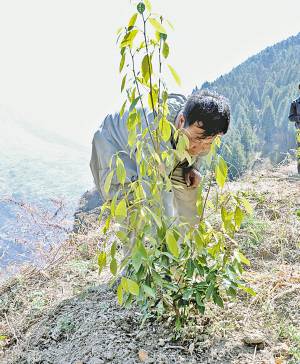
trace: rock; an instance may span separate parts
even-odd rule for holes
[[[80,199],[78,207],[74,215],[73,233],[81,233],[86,234],[91,224],[95,224],[100,213],[100,208],[103,203],[100,196],[98,191],[94,187],[93,189],[85,192]]]
[[[108,351],[104,353],[104,357],[108,360],[113,360],[115,356],[115,353],[113,351],[109,350]]]
[[[104,364],[104,361],[102,359],[95,357],[91,357],[93,358],[90,358],[87,364]]]
[[[284,343],[279,343],[281,344],[276,345],[272,350],[274,356],[278,356],[287,357],[289,354],[289,349],[288,345]]]
[[[243,338],[244,343],[249,346],[256,346],[260,349],[263,349],[265,346],[267,342],[267,341],[264,335],[261,333],[257,331],[253,332],[248,332]]]

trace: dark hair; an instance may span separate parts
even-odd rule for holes
[[[223,96],[218,94],[218,93],[207,90],[200,91],[197,91],[188,97],[186,102],[182,111],[185,118],[185,127],[192,125],[196,122],[202,122],[201,127],[205,130],[203,137],[212,136],[222,133],[225,134],[228,130],[230,119],[230,108],[228,100]]]
[[[299,91],[300,89],[300,82],[298,88],[299,86]]]

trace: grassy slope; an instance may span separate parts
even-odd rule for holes
[[[2,352],[0,356],[0,363],[86,363],[90,364],[113,363],[211,363],[300,363],[300,259],[299,242],[300,221],[295,212],[300,209],[300,180],[295,177],[287,177],[297,167],[292,164],[269,170],[253,172],[239,181],[230,183],[228,188],[245,190],[255,208],[254,216],[245,221],[237,237],[252,265],[246,272],[245,277],[258,294],[254,298],[241,293],[236,301],[226,302],[224,310],[209,304],[205,317],[198,317],[198,326],[187,328],[184,341],[174,341],[167,323],[147,323],[143,328],[139,327],[138,319],[140,315],[137,309],[128,310],[118,308],[113,294],[106,285],[108,274],[98,277],[94,252],[99,240],[99,229],[91,223],[88,234],[75,236],[63,245],[60,251],[42,272],[28,268],[19,278],[10,280],[0,288],[0,334],[8,336],[2,343]],[[261,344],[250,346],[245,345],[244,341],[247,336]]]

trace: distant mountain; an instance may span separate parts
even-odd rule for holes
[[[288,150],[295,147],[295,136],[294,125],[288,119],[289,108],[292,100],[299,96],[298,87],[300,80],[300,32],[298,34],[267,48],[256,55],[251,57],[228,73],[219,77],[213,82],[205,82],[199,89],[211,89],[223,94],[230,100],[232,113],[232,124],[230,132],[226,139],[231,149],[231,153],[224,149],[225,158],[232,164],[231,172],[233,176],[242,172],[249,167],[258,156],[269,157],[274,163],[282,160]]]

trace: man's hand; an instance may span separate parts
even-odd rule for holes
[[[184,177],[185,177],[185,181],[188,187],[192,187],[197,188],[200,183],[201,179],[201,175],[200,175],[199,171],[193,168],[186,171]]]

